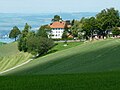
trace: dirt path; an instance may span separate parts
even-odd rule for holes
[[[12,70],[22,66],[28,63],[34,59],[29,59],[29,60],[21,64],[11,68],[4,71],[0,72],[0,76],[1,75]]]

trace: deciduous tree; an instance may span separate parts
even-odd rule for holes
[[[59,21],[63,19],[58,15],[55,15],[53,19],[52,18],[52,22]]]
[[[14,26],[9,35],[9,38],[15,38],[15,42],[16,40],[16,39],[21,33],[21,32],[17,26]]]

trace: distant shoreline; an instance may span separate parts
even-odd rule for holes
[[[1,39],[0,37],[0,43],[4,43],[2,44],[6,43],[4,44],[9,43],[10,43],[14,41],[13,39],[8,39],[10,38],[5,39]]]

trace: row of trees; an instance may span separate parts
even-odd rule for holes
[[[113,36],[120,35],[120,31],[118,27],[120,27],[120,20],[119,11],[114,9],[115,8],[111,8],[109,9],[105,9],[103,10],[94,17],[86,18],[83,17],[80,21],[76,20],[73,20],[71,23],[72,26],[70,30],[72,35],[74,36],[72,37],[82,38],[83,38],[83,37],[87,39],[95,37],[93,36],[96,35],[100,37],[102,36],[103,38],[109,36],[110,32],[114,33],[113,34]]]

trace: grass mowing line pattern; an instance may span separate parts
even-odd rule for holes
[[[21,64],[11,68],[4,71],[0,72],[0,75],[4,73],[8,72],[12,70],[22,66],[28,63],[34,59],[29,59],[29,60]]]

